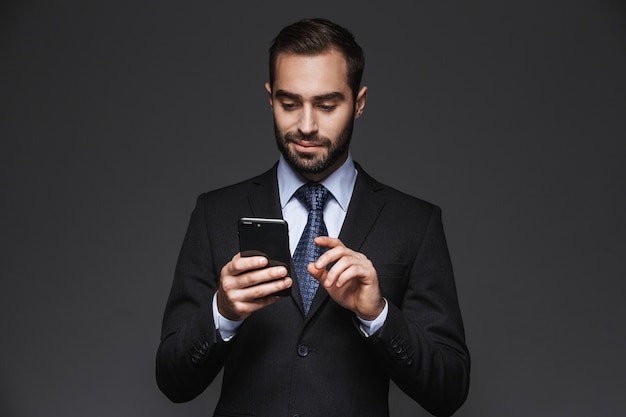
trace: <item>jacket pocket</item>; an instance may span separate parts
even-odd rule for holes
[[[382,295],[396,305],[400,306],[406,287],[406,276],[407,264],[401,263],[396,263],[392,264],[385,264],[375,265],[376,270],[378,277]]]

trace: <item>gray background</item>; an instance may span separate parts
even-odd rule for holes
[[[352,29],[367,53],[365,83],[371,88],[366,112],[356,125],[352,154],[375,178],[442,206],[473,363],[471,395],[457,416],[626,416],[625,308],[623,301],[625,270],[626,7],[623,2],[605,0],[487,1],[391,2],[234,2],[229,6],[216,6],[207,1],[60,1],[3,2],[0,8],[1,265],[0,298],[0,416],[210,416],[220,387],[214,385],[192,403],[173,405],[157,390],[153,374],[162,314],[187,221],[198,193],[249,177],[268,168],[277,158],[265,90],[267,45],[281,27],[301,17],[326,16]],[[393,416],[426,415],[395,388],[391,394]]]

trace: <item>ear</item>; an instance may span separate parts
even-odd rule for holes
[[[367,86],[363,86],[359,91],[356,98],[355,105],[355,109],[354,118],[356,119],[360,117],[364,110],[367,98],[367,93],[368,89]]]
[[[265,88],[268,93],[269,97],[269,103],[272,108],[273,106],[273,102],[271,86],[270,86],[269,82],[267,82],[263,85],[265,85]]]

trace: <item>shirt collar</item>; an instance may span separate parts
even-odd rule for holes
[[[347,160],[334,172],[320,183],[327,188],[344,212],[346,212],[350,201],[356,180],[357,172],[351,154],[348,154]],[[297,173],[287,162],[281,154],[280,156],[277,171],[278,184],[281,207],[283,210],[287,204],[299,188],[307,182],[304,178]]]

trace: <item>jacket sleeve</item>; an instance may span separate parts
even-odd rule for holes
[[[441,220],[441,210],[435,205],[409,273],[407,289],[400,306],[389,302],[389,311],[383,326],[367,340],[392,380],[407,394],[435,416],[450,416],[463,404],[467,396],[469,387],[470,359],[466,345],[462,320],[458,303],[452,267]]]
[[[161,339],[156,358],[156,377],[159,388],[169,399],[175,402],[189,401],[201,393],[212,382],[223,366],[229,350],[228,343],[224,342],[215,328],[212,310],[212,298],[217,289],[220,268],[216,267],[212,258],[211,243],[207,232],[206,213],[203,202],[205,195],[201,195],[192,214],[179,256],[172,287],[163,317]]]

